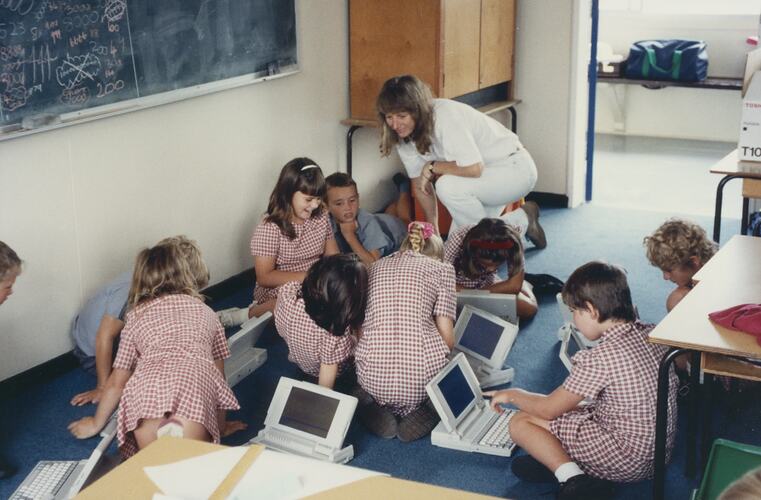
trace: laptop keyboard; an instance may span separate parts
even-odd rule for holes
[[[77,466],[79,462],[75,461],[41,461],[34,468],[19,487],[10,498],[9,500],[34,500],[46,498],[53,498],[67,479]]]
[[[269,432],[267,438],[266,438],[273,446],[310,456],[314,453],[314,444],[302,442],[284,434],[276,432]]]
[[[484,435],[479,442],[480,445],[498,448],[506,448],[514,446],[509,433],[509,423],[516,411],[512,410],[505,410],[493,423],[490,429]]]

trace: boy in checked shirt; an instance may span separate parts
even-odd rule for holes
[[[513,440],[530,455],[513,458],[512,471],[522,480],[537,482],[560,482],[559,499],[586,499],[609,498],[613,493],[613,482],[632,482],[652,477],[653,471],[658,367],[666,348],[648,343],[647,336],[654,326],[637,321],[629,287],[623,269],[601,262],[590,262],[577,269],[567,281],[562,293],[564,302],[571,308],[575,325],[587,339],[601,341],[597,347],[577,353],[573,358],[571,372],[562,385],[548,395],[532,393],[517,388],[484,394],[492,396],[492,408],[502,412],[501,403],[513,405],[520,410],[510,421],[510,433]],[[671,456],[676,428],[676,377],[672,367],[668,409],[667,438],[667,459]],[[591,404],[578,406],[586,398]]]

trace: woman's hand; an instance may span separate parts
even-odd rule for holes
[[[433,182],[434,180],[433,175],[427,172],[427,167],[421,175],[420,186],[422,191],[429,196],[434,196],[434,186]]]
[[[93,417],[85,417],[68,425],[68,429],[77,439],[87,439],[97,434],[103,427],[98,425]]]

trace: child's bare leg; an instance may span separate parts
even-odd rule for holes
[[[275,308],[276,302],[274,299],[261,304],[254,303],[250,306],[248,314],[249,318],[258,317],[267,312],[273,312]]]
[[[510,420],[510,435],[514,442],[553,472],[561,465],[573,461],[564,450],[560,442],[549,430],[549,421],[538,418],[523,412],[519,412]]]
[[[517,297],[517,313],[519,318],[524,319],[528,319],[536,315],[538,308],[538,302],[530,286],[528,286],[525,280]]]
[[[412,219],[412,200],[409,192],[400,192],[397,200],[391,203],[385,208],[384,212],[394,216],[402,220],[407,225]]]

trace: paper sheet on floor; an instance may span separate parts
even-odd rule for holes
[[[228,500],[240,500],[253,498],[282,499],[301,498],[374,476],[385,475],[374,471],[334,464],[268,450],[264,450],[257,458],[230,495]]]
[[[145,467],[144,471],[155,485],[162,491],[165,496],[187,500],[206,499],[218,488],[221,483],[247,451],[248,447],[232,447],[218,451],[160,466]]]

